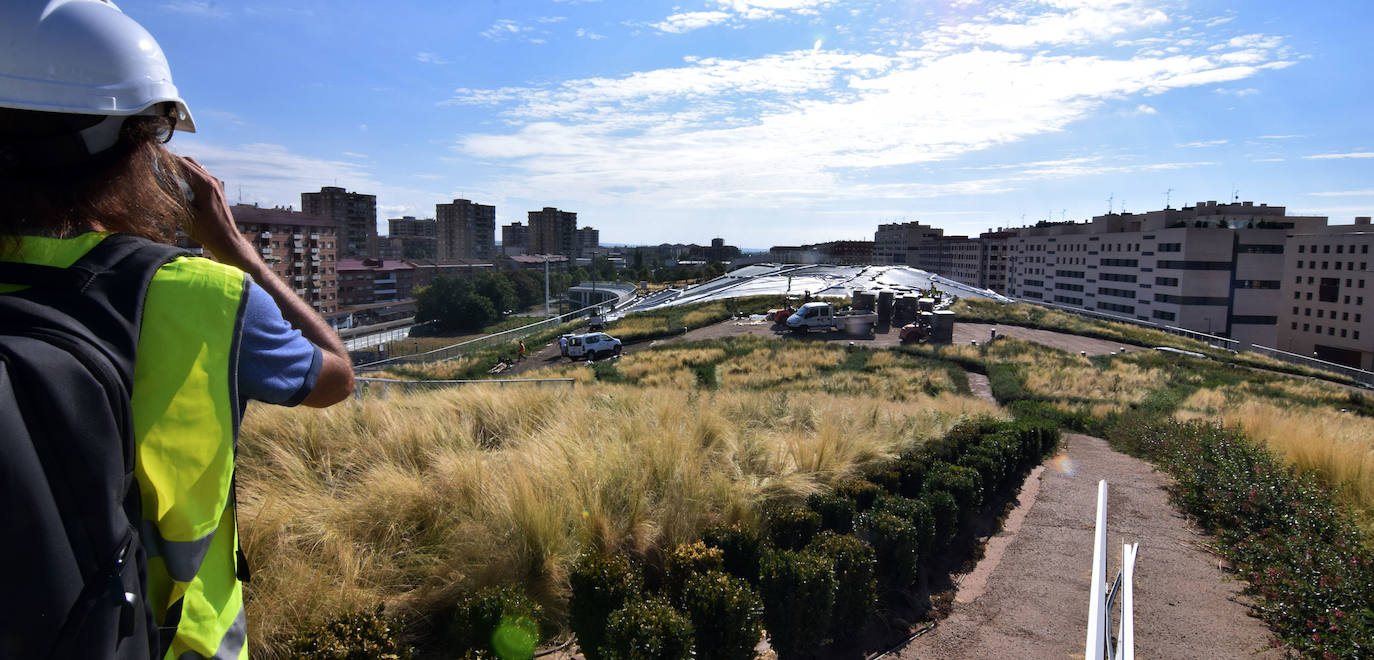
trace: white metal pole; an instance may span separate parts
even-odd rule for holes
[[[1108,489],[1106,480],[1100,480],[1099,484],[1094,539],[1094,544],[1087,632],[1085,644],[1084,660],[1103,660],[1106,648],[1106,628],[1105,585],[1106,563],[1105,553],[1106,537],[1106,518]]]
[[[1120,626],[1116,656],[1116,660],[1134,660],[1133,617],[1133,571],[1138,551],[1138,543],[1123,543],[1122,556],[1123,587]]]
[[[549,296],[549,259],[548,254],[544,255],[545,275],[544,289],[545,297],[545,306],[546,310],[545,317],[546,319],[550,317]]]

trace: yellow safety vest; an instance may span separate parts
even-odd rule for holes
[[[153,277],[146,297],[131,397],[136,451],[136,475],[142,500],[142,539],[148,553],[148,598],[159,626],[177,625],[177,632],[163,660],[231,660],[248,658],[242,586],[237,576],[238,537],[232,494],[232,481],[238,426],[237,362],[248,279],[240,269],[205,259],[181,257],[162,267]],[[19,251],[5,255],[11,260],[68,268],[109,234],[89,233],[68,239],[22,237]],[[0,292],[16,288],[0,284]]]

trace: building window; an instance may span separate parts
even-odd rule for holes
[[[1352,332],[1352,337],[1354,340],[1358,340],[1360,338],[1360,334],[1358,330],[1356,330]]]
[[[1302,329],[1304,332],[1309,331],[1310,327],[1310,324],[1306,323],[1304,323]]]
[[[1332,327],[1328,327],[1327,332],[1327,333],[1330,337],[1335,335],[1335,329],[1333,325]]]
[[[1343,245],[1337,245],[1337,249],[1336,250],[1337,254],[1342,254],[1343,252]]]
[[[1304,246],[1300,244],[1298,247],[1298,252],[1300,253],[1304,253]]]
[[[1153,310],[1152,314],[1153,318],[1170,321],[1176,320],[1176,313],[1159,310]]]
[[[1336,303],[1339,299],[1340,282],[1339,278],[1321,278],[1319,286],[1319,301]]]
[[[1306,316],[1311,316],[1311,308],[1306,308],[1304,314]]]
[[[1315,332],[1318,334],[1322,333],[1323,327],[1320,325],[1316,325],[1315,328]]]
[[[1300,299],[1301,293],[1296,291],[1294,293],[1294,299],[1296,300]]]
[[[1314,279],[1312,276],[1308,276],[1307,279],[1307,284],[1310,285],[1314,283]]]
[[[1330,245],[1322,245],[1323,249],[1322,252],[1325,253],[1329,253],[1330,251]]]
[[[1323,318],[1323,310],[1318,308],[1317,313],[1317,317],[1319,318]]]
[[[1177,286],[1179,282],[1179,278],[1167,277],[1155,277],[1155,285],[1168,286]]]
[[[1347,335],[1347,330],[1343,328],[1343,329],[1340,330],[1340,337],[1345,338]]]
[[[1292,309],[1292,314],[1294,315],[1298,315],[1299,313],[1299,307],[1295,306]]]
[[[1357,323],[1361,322],[1362,316],[1362,314],[1358,313],[1356,313],[1354,321]]]
[[[1296,330],[1297,328],[1297,324],[1296,322],[1292,322],[1291,324],[1291,328],[1292,330]]]

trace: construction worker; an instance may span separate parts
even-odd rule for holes
[[[0,4],[0,200],[0,261],[66,270],[115,234],[129,235],[166,243],[183,229],[218,260],[180,256],[157,269],[146,289],[130,397],[136,480],[142,512],[138,537],[147,555],[146,594],[125,594],[149,609],[159,637],[151,642],[156,657],[173,658],[248,658],[241,577],[246,573],[239,546],[232,487],[238,425],[248,398],[283,405],[329,406],[350,396],[354,382],[347,352],[325,321],[272,271],[235,225],[219,182],[194,160],[175,156],[162,147],[175,131],[195,132],[195,122],[173,83],[165,56],[150,34],[113,4],[102,0],[7,0]],[[12,621],[0,622],[0,657],[36,657],[9,653],[29,641]],[[12,591],[0,611],[5,620],[38,595]],[[88,649],[78,657],[115,657],[115,650]],[[19,295],[23,288],[0,284],[0,295]],[[27,544],[32,539],[7,537],[6,544]],[[8,565],[11,574],[27,568]]]

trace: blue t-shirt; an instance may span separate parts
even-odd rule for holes
[[[322,354],[320,349],[290,326],[269,294],[255,283],[249,281],[239,353],[238,376],[239,394],[241,398],[288,406],[298,405],[313,389],[322,365]]]

